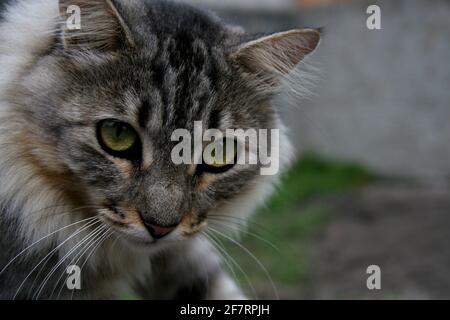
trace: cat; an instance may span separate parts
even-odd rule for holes
[[[288,165],[293,152],[277,109],[272,102],[282,82],[296,66],[315,50],[320,41],[320,31],[313,29],[299,29],[268,35],[251,35],[238,27],[226,25],[213,14],[182,3],[156,0],[18,0],[9,2],[2,15],[0,31],[0,299],[119,299],[139,291],[145,298],[166,299],[246,299],[246,295],[225,271],[219,252],[214,245],[214,236],[235,237],[231,222],[247,219],[252,211],[270,196],[281,175],[265,176],[259,174],[260,165],[176,165],[171,161],[172,131],[181,128],[192,131],[194,122],[201,121],[206,128],[280,129],[279,148],[281,173]],[[75,290],[68,287],[68,266],[78,266],[79,276]],[[75,28],[69,23],[78,12],[81,28]]]

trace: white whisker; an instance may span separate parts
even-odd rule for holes
[[[78,263],[82,258],[89,250],[89,249],[97,243],[109,230],[107,226],[104,226],[99,234],[98,234],[90,241],[88,245],[87,244],[79,254],[77,259],[74,265],[78,265]],[[58,293],[57,300],[59,299],[60,295],[61,294],[65,284],[64,285],[64,281]],[[87,258],[83,264],[83,267],[86,262],[88,258]],[[80,268],[80,273],[82,270],[82,268]]]
[[[104,225],[100,225],[95,228],[89,233],[79,242],[70,250],[66,253],[64,257],[60,259],[56,265],[51,269],[49,273],[44,279],[42,284],[39,288],[38,286],[38,291],[34,299],[36,299],[37,300],[39,296],[42,292],[45,286],[48,281],[65,260],[74,252],[79,248],[87,241],[104,229],[105,227]]]
[[[89,259],[95,252],[100,245],[113,234],[113,232],[110,227],[109,229],[107,229],[97,241],[97,246],[96,244],[88,255],[86,259],[80,269],[80,274],[88,261]],[[72,301],[73,299],[74,291],[72,291],[71,298]]]
[[[101,222],[98,218],[93,221],[89,222],[75,232],[68,238],[60,244],[44,257],[30,272],[22,282],[16,292],[13,298],[14,301],[25,283],[32,274],[39,266],[42,262],[52,255],[67,242],[75,236],[77,235],[88,228],[100,222]]]
[[[213,246],[215,248],[219,251],[218,252],[227,266],[230,270],[230,271],[233,275],[233,276],[237,283],[238,281],[239,283],[238,278],[233,267],[229,262],[227,256],[223,255],[225,254],[229,255],[228,254],[223,247],[218,242],[213,239],[212,235],[209,234],[205,232],[202,232],[202,235],[206,237],[206,238]],[[224,250],[225,252],[221,251]]]
[[[106,225],[101,225],[96,228],[93,232],[95,232],[95,233],[91,235],[90,239],[85,239],[89,241],[88,242],[84,247],[84,248],[77,253],[72,259],[69,264],[70,265],[78,265],[79,260],[80,260],[86,251],[96,242],[97,238],[101,236],[103,231],[106,229]],[[65,273],[64,269],[63,271],[56,282],[54,286],[50,295],[50,299],[53,296],[54,292],[58,286],[59,283],[63,277]],[[63,283],[60,289],[58,296],[58,298],[61,292],[64,287],[64,283]]]
[[[272,278],[269,273],[265,267],[255,255],[243,245],[232,238],[221,232],[211,227],[209,227],[211,231],[212,231],[223,237],[236,245],[247,253],[259,266],[263,271],[266,276],[270,282],[271,285],[277,300],[279,300],[279,297],[278,292]]]
[[[241,232],[245,234],[253,237],[263,242],[268,245],[280,254],[281,254],[281,252],[279,248],[274,244],[268,240],[262,237],[257,234],[247,230],[241,225],[237,223],[233,224],[237,227],[235,228],[231,227],[233,226],[228,225],[228,223],[234,223],[230,221],[222,221],[211,219],[213,223],[220,223],[219,227],[224,226],[233,231]]]
[[[16,260],[23,254],[31,248],[36,245],[42,241],[59,232],[66,229],[78,224],[95,219],[97,217],[89,217],[91,218],[84,219],[61,228],[41,238],[30,245],[24,249],[13,258],[0,272],[0,277],[6,269]]]
[[[216,243],[219,247],[217,248],[220,249],[231,261],[238,269],[244,277],[252,292],[254,299],[255,297],[256,300],[257,296],[256,290],[248,275],[245,271],[235,259],[226,251],[225,247],[218,237],[212,234],[209,234],[209,236],[214,238],[216,240],[212,243]],[[235,274],[234,274],[236,278],[237,278]]]

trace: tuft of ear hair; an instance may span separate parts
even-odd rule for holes
[[[315,29],[299,29],[273,34],[241,45],[231,56],[238,64],[245,73],[272,87],[278,86],[282,78],[288,75],[304,58],[315,50],[320,42],[321,36],[320,32]]]
[[[131,33],[117,9],[112,0],[59,0],[59,9],[62,25],[62,40],[65,50],[85,50],[108,51],[116,50],[127,45],[132,47],[133,43]],[[80,14],[79,28],[74,28],[69,23],[73,22],[74,16]]]

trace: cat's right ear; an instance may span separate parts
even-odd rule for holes
[[[133,46],[133,40],[129,29],[112,0],[59,0],[59,10],[62,24],[61,31],[61,41],[65,50],[82,50],[107,51],[113,51],[125,46]]]
[[[320,41],[321,37],[320,31],[315,29],[298,29],[274,34],[243,44],[231,55],[232,59],[238,64],[242,72],[261,85],[272,87],[277,87],[282,79],[288,75],[305,57],[313,52],[317,47]]]

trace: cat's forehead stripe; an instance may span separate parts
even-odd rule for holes
[[[145,99],[146,100],[143,100],[139,108],[138,117],[138,121],[141,128],[145,129],[149,121],[150,115],[150,109],[151,107],[149,101]]]
[[[148,128],[150,124],[154,125],[176,127],[187,127],[193,125],[193,121],[203,121],[207,124],[215,99],[215,93],[218,83],[221,66],[217,61],[218,57],[212,53],[213,51],[202,39],[193,39],[188,35],[181,33],[168,37],[162,41],[156,41],[162,44],[152,57],[152,61],[147,67],[150,73],[149,82],[143,85],[148,97],[141,97],[138,109],[138,123],[143,128]]]

